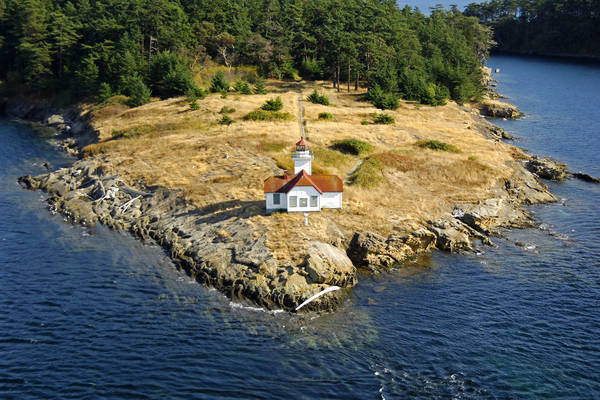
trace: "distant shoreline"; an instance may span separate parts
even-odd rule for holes
[[[600,56],[590,55],[562,54],[548,54],[532,52],[523,52],[499,50],[492,50],[491,56],[516,56],[526,58],[546,60],[562,62],[567,62],[589,64],[600,66]]]

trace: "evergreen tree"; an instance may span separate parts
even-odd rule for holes
[[[40,0],[25,0],[21,7],[21,13],[22,23],[20,27],[20,36],[16,51],[17,53],[18,65],[22,70],[23,76],[23,80],[33,88],[41,88],[47,84],[46,80],[51,74],[50,66],[52,61],[48,33],[48,24],[47,17],[48,13],[44,3]]]

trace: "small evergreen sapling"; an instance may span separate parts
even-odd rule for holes
[[[254,93],[257,94],[267,94],[267,92],[266,88],[264,84],[264,80],[261,78],[259,78],[256,83],[254,89]]]
[[[226,91],[229,91],[230,84],[229,83],[225,78],[223,73],[220,70],[213,78],[211,82],[210,92],[214,93]]]

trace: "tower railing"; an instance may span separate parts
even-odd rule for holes
[[[308,150],[304,151],[296,151],[292,152],[292,158],[297,157],[304,157],[308,155],[309,156],[314,157],[314,153],[312,151]]]

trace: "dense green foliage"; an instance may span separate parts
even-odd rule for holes
[[[235,122],[232,118],[227,115],[223,115],[223,116],[218,122],[219,124],[224,125],[228,125],[228,126]]]
[[[256,94],[266,94],[267,92],[264,82],[262,78],[259,78],[256,83],[253,92]]]
[[[281,99],[279,96],[274,99],[268,99],[261,107],[262,110],[269,111],[278,111],[282,109],[283,108],[283,104]]]
[[[252,91],[248,82],[240,79],[241,80],[236,81],[235,85],[234,86],[235,91],[239,93],[244,95],[248,95],[252,94]]]
[[[402,97],[430,104],[441,104],[449,97],[462,102],[478,96],[481,90],[481,61],[487,56],[490,32],[473,17],[466,17],[455,9],[447,12],[436,8],[429,17],[407,7],[399,9],[393,0],[39,0],[0,0],[0,79],[10,85],[41,93],[70,93],[73,99],[107,94],[107,84],[112,94],[135,92],[133,104],[146,100],[149,88],[154,96],[167,97],[196,91],[192,75],[208,61],[223,63],[229,70],[236,65],[256,65],[261,76],[285,79],[331,79],[339,91],[346,84],[347,90],[365,84],[377,94],[368,97],[380,108],[395,108],[395,99]],[[224,81],[213,82],[213,91],[224,93],[230,86]],[[257,81],[255,93],[264,93],[264,85]]]
[[[226,80],[223,73],[219,71],[213,78],[211,82],[211,84],[210,91],[214,93],[219,92],[226,92],[229,90],[230,86],[229,82]]]
[[[481,23],[487,24],[493,28],[498,50],[522,53],[549,55],[592,56],[600,57],[600,0],[579,0],[575,1],[559,0],[518,0],[507,1],[493,0],[479,4],[471,3],[465,10],[465,14],[477,17]]]
[[[326,120],[330,121],[333,120],[333,115],[330,113],[326,112],[322,112],[318,114],[318,119],[321,120]]]
[[[436,140],[423,140],[416,143],[419,147],[438,151],[442,151],[458,153],[462,152],[456,146],[443,142]]]
[[[328,106],[330,103],[328,98],[324,95],[319,94],[317,90],[315,89],[307,98],[307,100],[315,104],[320,104]]]
[[[375,114],[373,121],[376,124],[393,124],[395,123],[395,119],[390,115],[383,113],[379,114]]]
[[[332,146],[332,148],[341,152],[356,155],[360,155],[368,152],[373,150],[373,146],[368,143],[354,138],[343,139],[344,140],[336,141]]]

